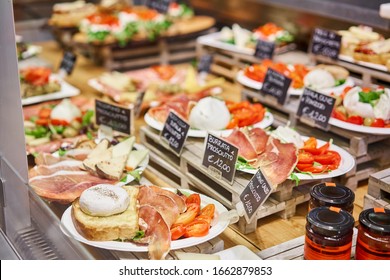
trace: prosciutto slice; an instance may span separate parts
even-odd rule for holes
[[[165,189],[156,186],[150,185],[152,186],[149,186],[153,191],[159,194],[165,195],[169,197],[174,200],[179,209],[179,213],[181,213],[185,212],[187,207],[183,198],[175,193]]]
[[[57,172],[62,170],[65,171],[80,171],[80,167],[82,164],[82,162],[74,160],[64,160],[66,161],[62,161],[49,165],[37,165],[30,169],[29,172],[29,178],[32,179],[33,177],[40,176],[44,176],[51,175]]]
[[[80,196],[83,191],[95,185],[100,184],[114,184],[115,182],[108,180],[99,178],[91,175],[87,172],[81,171],[65,171],[61,170],[49,175],[35,176],[29,180],[29,184],[38,195],[47,200],[57,202],[64,204],[70,203]]]
[[[234,129],[232,133],[227,137],[226,136],[225,140],[239,148],[239,155],[249,162],[252,162],[257,160],[257,153],[253,145],[249,139],[246,134],[244,134],[241,130],[237,129]]]
[[[293,143],[281,143],[281,141],[275,138],[270,137],[267,144],[266,148],[263,154],[260,155],[255,167],[260,167],[261,171],[267,178],[270,184],[274,187],[283,182],[287,179],[295,167],[297,163],[298,159],[297,154],[297,149]]]
[[[166,256],[170,250],[171,242],[171,235],[169,227],[161,215],[156,208],[150,205],[141,205],[139,209],[139,220],[140,228],[145,231],[145,239],[148,243],[149,258],[153,260],[163,260]]]
[[[154,192],[151,187],[145,186],[141,186],[139,192],[138,196],[138,200],[140,205],[149,205],[155,208],[161,215],[169,228],[172,226],[179,216],[179,208],[175,201],[170,197],[160,193]]]
[[[257,154],[260,154],[264,152],[268,141],[269,136],[266,133],[263,129],[259,128],[254,128],[250,130],[247,129],[243,131],[245,132],[253,146],[254,147]]]

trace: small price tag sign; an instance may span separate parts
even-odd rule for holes
[[[238,156],[238,148],[231,144],[218,137],[208,133],[207,137],[205,141],[205,149],[202,162],[202,165],[206,167],[212,175],[218,178],[224,178],[232,185],[235,174],[236,169],[235,167]]]
[[[132,134],[133,128],[133,110],[131,109],[118,106],[101,101],[96,99],[95,101],[95,105],[96,123],[99,125],[104,125],[112,128],[113,130],[130,135]]]
[[[311,51],[313,54],[320,55],[328,57],[332,59],[337,59],[339,55],[341,46],[341,35],[337,34],[337,33],[332,31],[319,28],[315,28],[312,36],[311,45]]]
[[[265,94],[272,96],[277,99],[277,102],[282,105],[285,103],[287,97],[287,93],[289,88],[292,81],[291,79],[280,73],[270,68],[268,68],[261,91]]]
[[[138,94],[135,104],[134,102],[134,114],[137,119],[140,115],[142,110],[142,105],[144,97],[146,92],[144,91],[143,91]]]
[[[312,121],[317,125],[324,128],[327,128],[335,102],[335,98],[309,89],[305,87],[302,97],[301,97],[297,114],[299,117],[308,119]]]
[[[172,1],[173,0],[147,0],[146,2],[146,6],[152,9],[154,9],[163,14],[166,14],[168,11],[170,5]]]
[[[200,60],[199,58],[198,67],[197,65],[198,72],[204,72],[209,73],[211,68],[211,65],[213,61],[213,56],[208,54],[201,56]]]
[[[266,178],[262,173],[260,168],[256,173],[251,179],[246,187],[239,197],[244,206],[244,209],[248,218],[248,223],[259,208],[266,200],[272,192],[272,188],[268,182]]]
[[[261,59],[272,59],[274,52],[275,48],[275,44],[272,42],[270,42],[262,40],[258,40],[256,46],[254,56]]]
[[[69,75],[71,74],[74,68],[75,62],[76,64],[77,57],[74,53],[69,51],[65,51],[63,58],[60,65],[60,70],[66,71],[65,72]]]
[[[169,144],[170,149],[174,151],[178,155],[180,155],[184,146],[184,144],[188,135],[188,130],[189,132],[190,125],[175,113],[171,110],[162,130],[160,137]]]

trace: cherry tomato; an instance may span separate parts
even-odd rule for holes
[[[371,127],[385,127],[385,121],[382,119],[378,118],[376,119],[372,122]]]
[[[209,231],[210,225],[210,224],[205,221],[197,220],[199,221],[194,221],[190,223],[186,226],[186,231],[184,235],[184,237],[201,237],[207,235]]]
[[[52,109],[50,108],[44,107],[43,109],[42,107],[38,114],[38,117],[41,119],[46,119],[50,118],[50,116]]]
[[[53,125],[57,125],[55,126],[60,125],[66,126],[70,124],[66,121],[64,120],[55,119],[51,119],[53,120],[50,120],[50,123]]]
[[[213,204],[209,204],[207,205],[203,208],[201,209],[201,213],[200,215],[210,216],[208,217],[213,218],[215,213],[215,205]]]
[[[199,213],[200,209],[200,205],[196,204],[197,203],[193,203],[191,204],[187,204],[187,208],[186,212],[180,214],[178,218],[175,222],[173,226],[175,226],[179,224],[183,224],[185,226],[193,221]]]
[[[49,124],[49,119],[37,119],[35,123],[37,124],[35,125],[46,126]]]
[[[186,227],[185,226],[181,224],[178,224],[176,225],[170,229],[171,233],[171,240],[176,240],[183,236],[184,235],[186,231]]]
[[[351,116],[347,118],[346,121],[347,122],[358,125],[362,125],[364,121],[364,119],[360,116]]]

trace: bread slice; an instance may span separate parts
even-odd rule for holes
[[[138,187],[130,186],[123,186],[129,195],[130,201],[128,208],[124,212],[114,215],[106,217],[99,217],[88,215],[81,210],[79,203],[79,199],[73,202],[71,214],[74,225],[77,231],[84,237],[89,240],[98,241],[127,240],[133,239],[139,229],[138,220],[137,200],[139,188]]]

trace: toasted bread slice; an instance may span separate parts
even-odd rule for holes
[[[138,220],[137,200],[139,188],[138,187],[130,186],[123,186],[129,195],[130,201],[128,208],[124,212],[106,217],[99,217],[88,215],[81,210],[79,203],[79,199],[73,202],[71,215],[75,227],[78,232],[88,240],[98,241],[127,240],[133,239],[139,229]]]

